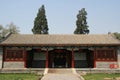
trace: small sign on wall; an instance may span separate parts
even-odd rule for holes
[[[114,69],[118,68],[118,65],[116,64],[110,64],[110,68],[113,69]]]

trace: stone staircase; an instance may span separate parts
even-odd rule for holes
[[[44,75],[41,80],[85,80],[78,74],[77,74],[75,69],[73,68],[46,68],[44,74]]]
[[[52,73],[61,74],[73,74],[73,69],[69,69],[63,68],[65,69],[61,68],[59,69],[50,69],[49,68],[48,73]]]

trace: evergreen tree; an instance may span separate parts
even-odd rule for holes
[[[48,30],[50,30],[48,28],[47,21],[45,13],[45,8],[43,4],[40,9],[38,11],[37,17],[36,17],[34,22],[34,26],[32,30],[33,34],[48,34]]]
[[[87,12],[86,13],[85,8],[82,8],[79,12],[77,16],[76,24],[77,28],[75,29],[74,34],[88,34],[89,32],[88,26],[89,27],[87,24],[87,20],[86,22],[87,16],[86,18]]]

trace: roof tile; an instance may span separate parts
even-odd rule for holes
[[[13,34],[11,35],[5,40],[1,43],[2,45],[9,44],[7,45],[14,44],[12,45],[16,44],[20,45],[18,44],[24,44],[22,45],[27,44],[120,44],[120,41],[115,38],[114,35],[110,34],[106,34],[96,35],[98,34],[94,35],[37,35],[39,34],[35,35],[29,34],[30,35],[24,34]]]

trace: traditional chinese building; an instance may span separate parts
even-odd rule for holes
[[[120,67],[120,41],[116,39],[116,38],[113,34],[97,35],[37,35],[11,34],[0,43],[1,48],[0,49],[0,67],[3,68],[110,68],[110,65],[114,64],[118,66],[116,67]]]

